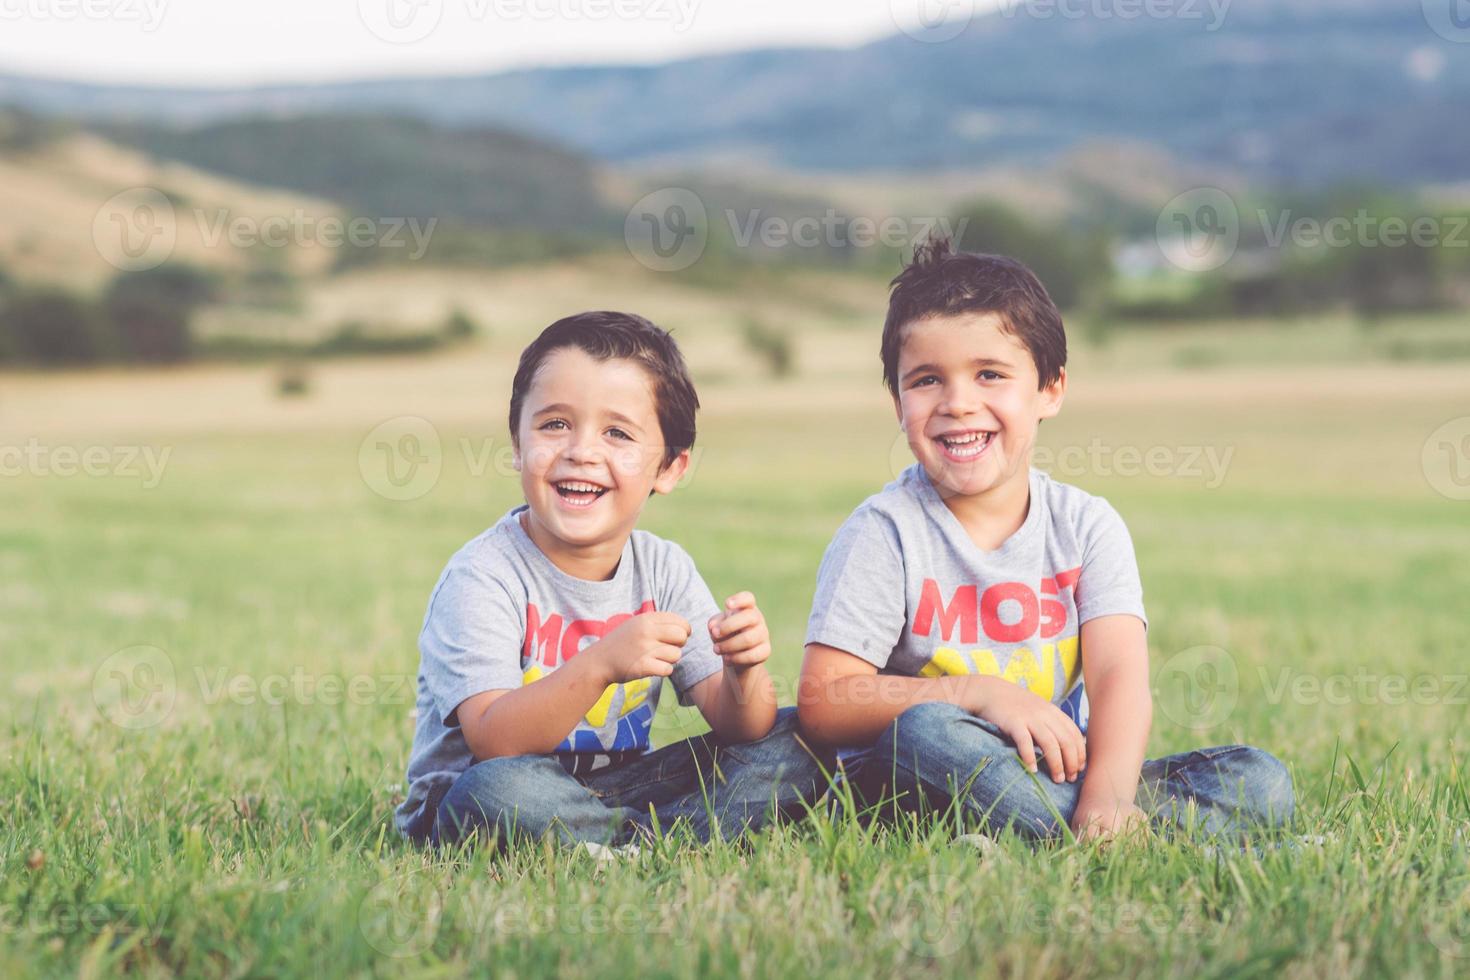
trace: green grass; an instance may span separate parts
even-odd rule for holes
[[[1151,755],[1240,740],[1273,750],[1295,771],[1301,830],[1323,844],[1253,853],[1209,848],[1195,840],[1033,849],[1009,839],[990,855],[951,841],[944,825],[876,829],[822,819],[774,830],[742,845],[695,846],[677,838],[611,867],[559,850],[431,855],[404,845],[390,826],[411,734],[415,640],[430,586],[449,554],[518,499],[513,480],[469,472],[455,440],[498,437],[502,391],[484,392],[483,428],[443,420],[444,471],[432,492],[406,503],[377,496],[359,471],[358,447],[379,414],[185,435],[164,423],[134,437],[173,449],[164,481],[31,475],[0,477],[0,659],[9,682],[0,700],[0,975],[254,976],[544,974],[644,976],[933,975],[1453,976],[1470,972],[1470,786],[1464,774],[1464,597],[1470,589],[1470,505],[1436,494],[1419,467],[1428,433],[1465,410],[1463,397],[1401,365],[1402,383],[1364,394],[1356,374],[1298,397],[1221,368],[1183,402],[1155,403],[1115,352],[1094,358],[1062,416],[1044,430],[1045,444],[1234,448],[1227,474],[1215,488],[1181,473],[1134,477],[1092,468],[1066,478],[1109,498],[1129,521],[1143,570],[1157,693]],[[687,487],[650,504],[644,525],[687,546],[717,594],[753,588],[774,628],[776,674],[794,678],[817,564],[830,534],[854,505],[891,477],[894,430],[878,386],[836,398],[832,381],[807,375],[712,394],[700,438],[704,453]],[[142,644],[170,698],[167,709],[119,715],[112,669],[133,670]],[[1201,646],[1227,671],[1218,699],[1191,713],[1183,701]],[[667,698],[655,735],[664,742],[704,727]],[[1433,681],[1433,696],[1391,698],[1393,679]],[[348,377],[325,366],[302,414]]]

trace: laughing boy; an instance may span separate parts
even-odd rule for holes
[[[767,626],[752,594],[742,592],[717,605],[686,551],[635,526],[650,495],[671,493],[689,465],[698,399],[682,357],[670,335],[637,315],[596,311],[558,320],[524,350],[513,382],[509,418],[524,501],[453,556],[432,593],[421,634],[417,727],[408,772],[409,794],[397,813],[398,826],[410,839],[452,844],[474,833],[508,844],[550,835],[569,843],[622,846],[682,822],[700,839],[752,830],[779,813],[799,813],[825,785],[820,764],[796,736],[795,709],[778,710],[765,662],[771,653]],[[683,704],[697,705],[712,732],[650,752],[649,730],[666,678]]]
[[[1061,315],[1034,274],[1009,258],[953,252],[947,240],[925,244],[894,282],[880,348],[885,381],[916,464],[858,508],[836,533],[820,567],[798,699],[803,728],[819,741],[840,747],[860,794],[914,809],[954,805],[991,834],[1010,828],[1029,837],[1059,836],[1062,820],[1081,836],[1111,835],[1141,822],[1185,823],[1214,833],[1281,824],[1293,813],[1292,780],[1278,759],[1252,746],[1223,746],[1146,761],[1151,706],[1142,587],[1130,537],[1120,515],[1105,501],[1030,467],[1039,423],[1058,414],[1066,391],[1066,341]]]

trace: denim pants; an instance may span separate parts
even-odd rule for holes
[[[1038,771],[1034,780],[1019,760],[1014,743],[994,725],[952,704],[933,701],[907,709],[857,761],[843,760],[858,797],[867,805],[890,798],[902,812],[943,811],[954,802],[968,822],[978,822],[987,833],[996,834],[1009,827],[1031,839],[1061,836],[1057,815],[1070,824],[1084,781],[1054,783],[1038,753]],[[1193,829],[1211,835],[1277,828],[1289,822],[1295,805],[1291,777],[1283,764],[1271,754],[1251,746],[1233,745],[1196,750],[1144,762],[1136,802],[1155,824],[1180,827],[1189,820],[1190,803],[1197,809]]]
[[[440,802],[431,841],[453,844],[477,829],[486,840],[494,835],[503,845],[552,834],[565,843],[587,841],[616,845],[651,837],[655,823],[665,832],[676,823],[684,824],[703,842],[716,835],[731,838],[763,826],[777,815],[800,816],[826,790],[834,759],[812,751],[798,736],[795,708],[780,709],[771,733],[749,743],[724,743],[710,733],[658,749],[626,763],[574,777],[552,755],[531,755],[490,759],[473,765],[458,777]]]

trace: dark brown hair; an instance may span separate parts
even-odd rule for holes
[[[598,361],[620,358],[633,360],[644,368],[651,382],[656,411],[664,443],[663,467],[670,465],[683,451],[693,447],[696,435],[695,416],[700,404],[684,359],[671,335],[639,315],[608,311],[592,311],[569,316],[552,323],[523,350],[512,386],[509,416],[511,438],[516,441],[522,406],[536,373],[548,355],[557,350],[576,347]]]
[[[1022,263],[1004,256],[953,251],[949,238],[934,238],[916,248],[911,262],[892,280],[889,305],[881,343],[884,382],[894,396],[898,396],[897,370],[905,326],[928,317],[990,312],[1000,316],[1006,330],[1019,338],[1032,356],[1043,389],[1058,379],[1066,361],[1066,339],[1061,314],[1038,278]]]

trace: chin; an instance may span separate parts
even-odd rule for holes
[[[548,494],[527,494],[526,499],[537,522],[560,541],[570,546],[582,547],[603,543],[618,536],[627,524],[628,515],[622,513],[613,504],[622,498],[618,487],[611,493],[584,506],[576,506],[566,501],[553,490]],[[636,521],[636,512],[631,519]]]
[[[554,503],[549,507],[532,507],[534,517],[542,526],[559,540],[569,545],[591,545],[606,539],[615,532],[615,523],[604,519],[598,519],[591,515],[566,515],[556,512]]]
[[[987,467],[966,467],[942,458],[927,457],[918,459],[931,483],[944,496],[964,495],[971,496],[988,490],[998,482],[994,473]]]
[[[996,481],[988,479],[973,479],[959,480],[939,478],[935,480],[935,475],[931,473],[930,479],[942,496],[948,497],[961,496],[966,497],[977,496],[990,490],[996,485]]]

